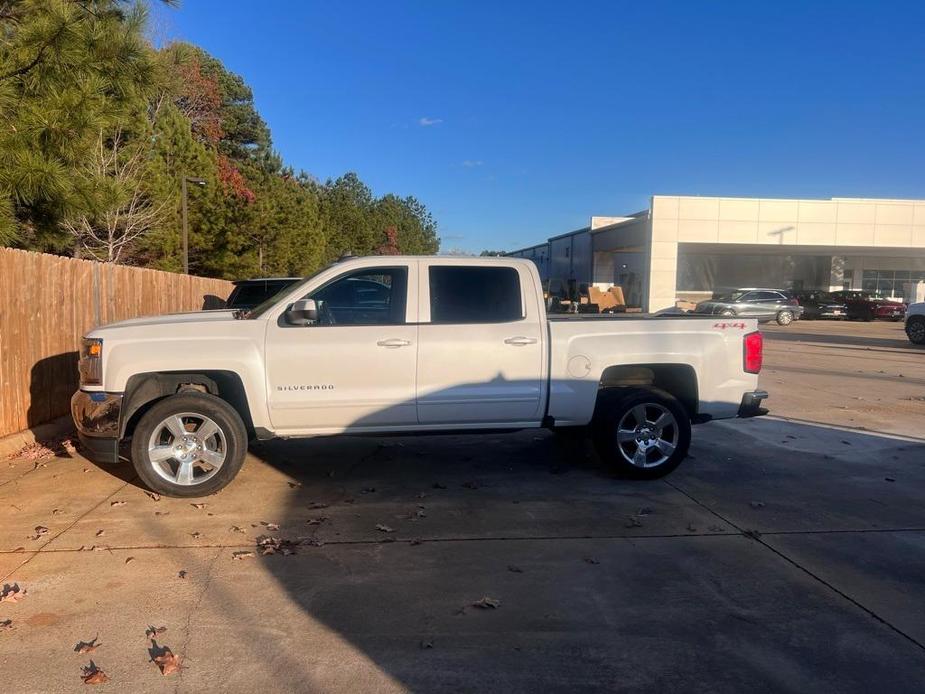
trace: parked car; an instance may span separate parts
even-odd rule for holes
[[[72,414],[86,453],[99,461],[118,462],[120,440],[131,438],[131,459],[143,482],[158,493],[186,498],[216,492],[231,481],[244,463],[248,439],[307,437],[344,433],[373,434],[540,428],[572,430],[588,426],[603,459],[632,477],[651,478],[667,474],[686,457],[693,422],[766,414],[761,404],[767,393],[757,389],[762,357],[762,337],[754,320],[718,321],[714,318],[547,314],[537,266],[527,259],[378,256],[345,260],[325,268],[250,312],[216,311],[134,319],[95,329],[85,336],[79,364],[80,388],[72,398]]]
[[[803,308],[796,299],[788,296],[783,290],[752,288],[743,288],[724,293],[716,298],[698,303],[693,312],[697,314],[706,314],[739,317],[754,318],[761,322],[775,321],[780,325],[788,325],[802,316]]]
[[[847,305],[834,299],[830,292],[819,290],[801,290],[788,292],[789,296],[795,298],[804,309],[803,314],[803,319],[830,319],[843,320],[847,318]]]
[[[843,302],[847,305],[849,319],[869,321],[876,319],[881,319],[897,321],[903,320],[905,313],[905,305],[901,302],[885,298],[874,293],[855,290],[843,290],[832,293],[833,298],[838,301]]]
[[[277,294],[284,289],[299,281],[302,278],[257,278],[252,279],[233,281],[234,287],[226,302],[226,308],[233,309],[252,309]]]
[[[925,344],[925,302],[910,304],[906,312],[905,325],[905,331],[910,341],[914,344],[922,345]]]

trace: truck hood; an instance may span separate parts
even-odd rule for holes
[[[221,321],[234,321],[234,310],[211,310],[170,314],[155,316],[150,316],[120,321],[102,326],[91,332],[94,334],[120,328],[129,327],[158,326],[185,323]]]

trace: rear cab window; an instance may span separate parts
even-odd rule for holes
[[[428,269],[428,276],[430,300],[430,322],[436,324],[468,324],[513,322],[524,319],[524,307],[519,272],[513,267],[464,266],[460,265],[431,265]]]

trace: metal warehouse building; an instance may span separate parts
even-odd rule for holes
[[[622,217],[592,217],[587,227],[551,238],[544,243],[512,252],[508,255],[534,259],[544,279],[574,280],[580,283],[622,286],[628,304],[651,312],[674,306],[678,300],[702,300],[715,291],[738,287],[771,287],[795,289],[859,289],[878,292],[886,296],[902,297],[905,284],[925,280],[925,200],[839,198],[820,200],[671,196],[653,195],[648,210]]]

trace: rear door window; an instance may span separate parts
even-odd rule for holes
[[[431,323],[455,324],[496,323],[516,321],[523,318],[523,306],[519,276],[515,268],[507,267],[430,266],[429,273]]]

